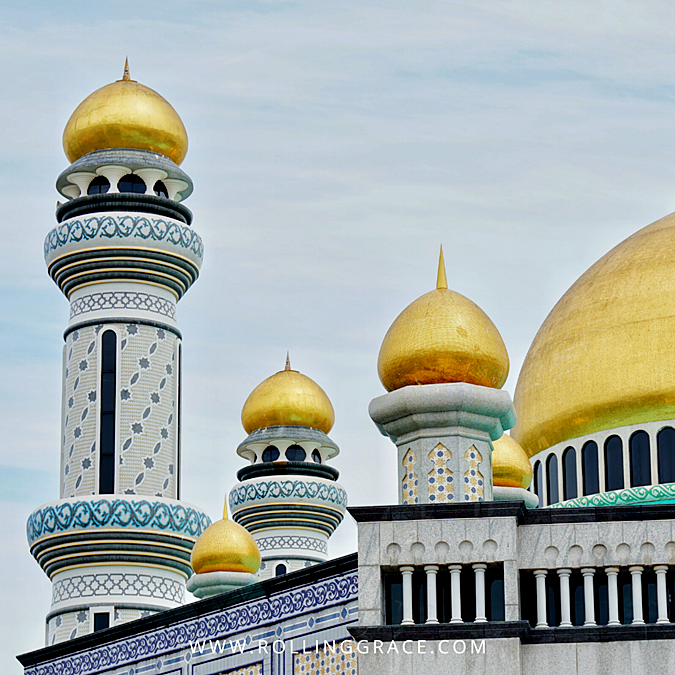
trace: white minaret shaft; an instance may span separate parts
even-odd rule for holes
[[[94,93],[76,110],[64,133],[64,147],[73,164],[57,179],[57,188],[68,201],[57,208],[57,226],[45,237],[44,252],[49,273],[70,302],[70,319],[66,330],[63,363],[60,498],[35,510],[27,523],[31,551],[53,583],[52,606],[47,618],[47,644],[53,644],[183,604],[193,542],[211,522],[201,510],[180,502],[181,335],[176,322],[176,304],[198,276],[203,254],[202,240],[191,227],[192,213],[178,201],[192,192],[192,180],[148,140],[148,148],[126,147],[127,109],[137,95],[154,100],[155,93],[130,79],[127,67],[123,79]],[[146,139],[173,137],[178,148],[172,155],[180,162],[187,147],[187,136],[175,111],[162,99],[156,99],[157,110],[144,121]],[[96,116],[104,107],[108,116],[103,134]],[[168,129],[160,127],[172,115],[176,117]]]

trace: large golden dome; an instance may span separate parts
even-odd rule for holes
[[[261,554],[253,537],[244,527],[227,518],[225,513],[224,518],[210,525],[200,536],[194,546],[191,555],[191,565],[195,573],[199,574],[213,572],[242,572],[254,574],[258,571],[261,563]]]
[[[523,488],[527,489],[532,481],[533,471],[529,460],[523,448],[509,435],[503,434],[499,439],[493,442],[492,464],[493,468],[493,484],[497,486]]]
[[[530,456],[557,443],[598,431],[628,425],[675,418],[675,213],[653,223],[625,240],[597,262],[577,280],[548,315],[529,349],[516,388],[514,400],[518,421],[512,433]]]
[[[506,380],[509,369],[508,353],[499,332],[488,316],[474,303],[460,294],[448,289],[441,249],[437,288],[415,300],[396,318],[384,338],[378,357],[378,372],[383,385],[389,392],[409,385],[463,382],[501,389]]]
[[[74,111],[65,128],[63,136],[63,147],[68,160],[73,162],[87,153],[104,149],[127,148],[146,150],[164,155],[179,165],[187,154],[188,142],[187,133],[180,118],[172,106],[154,90],[130,79],[127,63],[123,79],[107,85],[90,94]]]
[[[258,385],[251,393],[244,404],[241,417],[244,428],[249,434],[256,429],[273,426],[299,426],[315,428],[327,434],[334,424],[334,409],[329,399],[321,387],[305,375],[291,369],[288,358],[285,369],[271,376]]]

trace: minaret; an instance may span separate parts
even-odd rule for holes
[[[63,145],[71,166],[60,175],[55,186],[67,201],[56,209],[57,226],[46,236],[44,251],[48,272],[70,302],[70,320],[64,334],[60,487],[60,499],[38,508],[28,519],[27,532],[31,551],[53,584],[52,605],[47,618],[47,641],[50,645],[182,604],[193,543],[211,521],[201,510],[180,501],[181,335],[176,322],[176,304],[197,278],[204,253],[201,237],[191,228],[192,214],[181,202],[192,193],[192,181],[178,166],[187,152],[187,136],[181,120],[171,105],[154,91],[130,79],[127,62],[123,78],[94,92],[77,107],[64,130]]]
[[[501,389],[508,375],[509,360],[502,338],[489,317],[475,304],[460,294],[448,289],[443,254],[441,249],[436,288],[413,302],[397,317],[384,338],[378,360],[378,370],[382,383],[389,393],[374,399],[369,408],[370,415],[382,433],[390,438],[397,447],[399,504],[425,504],[478,502],[499,499],[524,499],[529,493],[521,487],[511,489],[493,488],[492,455],[493,445],[515,422],[515,414],[509,394]]]
[[[233,520],[242,525],[253,535],[262,556],[259,578],[278,576],[324,561],[328,558],[327,541],[343,518],[347,504],[347,493],[337,481],[339,472],[325,462],[339,454],[339,448],[327,435],[334,423],[333,407],[325,392],[311,379],[291,368],[290,360],[287,355],[285,368],[265,380],[254,389],[245,403],[242,412],[242,423],[249,436],[238,446],[237,453],[251,463],[237,473],[239,481],[230,492],[229,503]]]

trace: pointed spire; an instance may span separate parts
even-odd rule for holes
[[[125,81],[130,81],[130,74],[128,61],[128,57],[125,57],[125,63],[123,76],[122,80]]]
[[[227,495],[225,498],[223,512],[223,520],[227,520],[228,518],[227,499]]]
[[[441,244],[440,251],[437,280],[437,284],[436,288],[440,290],[448,288],[445,267],[442,245]]]
[[[290,371],[291,369],[291,367],[289,353],[287,350],[287,354],[285,367],[285,371]]]

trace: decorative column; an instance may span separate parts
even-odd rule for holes
[[[609,567],[605,569],[608,580],[608,595],[609,615],[608,626],[617,626],[621,625],[619,620],[618,603],[618,578],[619,568],[615,567]]]
[[[643,566],[638,565],[629,567],[629,572],[631,573],[632,589],[633,613],[633,619],[632,624],[640,625],[644,625],[642,601],[642,578]]]
[[[668,569],[668,565],[660,565],[653,567],[657,576],[657,601],[658,613],[657,624],[665,624],[670,623],[668,616],[666,576]]]
[[[427,587],[427,624],[438,624],[437,611],[437,573],[439,569],[439,565],[426,565],[424,569],[426,573]]]
[[[557,571],[560,583],[561,609],[561,620],[560,627],[572,627],[571,616],[570,593],[570,587],[569,582],[571,573],[571,569],[564,568]]]
[[[450,565],[449,569],[451,577],[451,619],[450,623],[463,623],[461,612],[461,587],[460,583],[461,565]]]
[[[475,623],[487,622],[486,614],[485,591],[485,570],[487,569],[487,565],[482,563],[477,563],[472,566],[474,571],[475,577],[476,610]]]
[[[402,566],[400,569],[402,576],[403,614],[402,625],[414,625],[412,606],[413,599],[412,596],[412,575],[415,568],[411,566]]]
[[[544,570],[535,570],[534,574],[536,581],[537,618],[536,628],[548,628],[547,615],[546,586],[546,578],[548,570],[542,569]]]
[[[597,625],[595,619],[594,594],[594,580],[595,568],[582,568],[583,581],[584,585],[584,601],[585,617],[584,626],[593,626]]]

